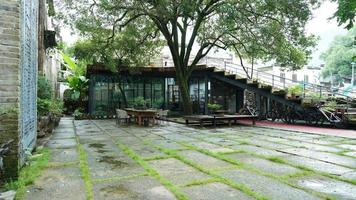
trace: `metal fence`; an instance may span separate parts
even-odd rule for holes
[[[302,89],[302,98],[309,97],[318,98],[329,97],[331,96],[344,98],[347,101],[352,99],[356,96],[356,92],[352,91],[347,95],[343,94],[343,91],[338,91],[333,88],[320,85],[316,84],[309,83],[305,81],[298,81],[279,76],[256,69],[252,69],[248,67],[243,68],[242,66],[223,59],[206,57],[201,60],[198,64],[205,65],[209,67],[215,67],[224,71],[229,74],[235,75],[239,77],[258,81],[259,83],[264,85],[273,87],[275,89],[287,90],[289,87],[299,85]]]

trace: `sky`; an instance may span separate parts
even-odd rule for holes
[[[307,24],[306,29],[307,33],[312,34],[319,36],[320,40],[317,43],[317,45],[314,50],[312,55],[312,59],[309,61],[308,65],[314,66],[318,66],[324,62],[320,58],[320,54],[326,50],[336,35],[341,35],[346,34],[347,30],[337,25],[336,19],[329,19],[337,9],[337,4],[334,2],[324,1],[321,6],[317,9],[313,11],[313,17],[309,23]],[[76,36],[71,34],[69,29],[62,29],[61,34],[64,41],[68,44],[72,44],[79,38]]]
[[[327,20],[333,15],[337,8],[337,4],[334,2],[325,1],[319,8],[313,11],[313,19],[307,24],[306,29],[307,32],[315,35],[320,37],[316,47],[312,55],[312,59],[309,61],[309,65],[318,66],[324,62],[319,58],[321,53],[327,49],[333,40],[335,36],[339,35],[343,35],[347,33],[347,30],[342,27],[338,26],[336,19]]]

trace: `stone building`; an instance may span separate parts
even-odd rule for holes
[[[37,80],[38,52],[38,9],[39,7],[38,0],[0,0],[0,116],[0,152],[4,149],[3,144],[10,142],[9,148],[5,155],[0,155],[0,180],[4,180],[16,177],[20,168],[23,164],[27,155],[33,149],[36,142],[37,126],[36,98],[37,94],[36,84]]]

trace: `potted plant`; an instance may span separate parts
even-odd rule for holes
[[[293,86],[292,86],[288,88],[288,92],[290,95],[291,99],[298,99],[301,94],[302,94],[302,87],[299,85],[295,85]]]
[[[134,108],[140,110],[148,109],[147,108],[147,101],[143,98],[145,97],[140,97],[142,96],[135,98],[133,104]]]
[[[211,113],[220,115],[224,115],[224,111],[220,110],[222,107],[220,104],[213,103],[209,103],[208,105],[208,109],[210,112]]]

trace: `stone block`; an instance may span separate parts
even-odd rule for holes
[[[3,171],[5,172],[1,178],[3,178],[3,180],[8,181],[12,179],[17,178],[18,174],[19,163],[18,159],[19,160],[18,154],[11,154],[9,155],[5,155],[7,156],[3,157],[3,164],[4,162]]]

